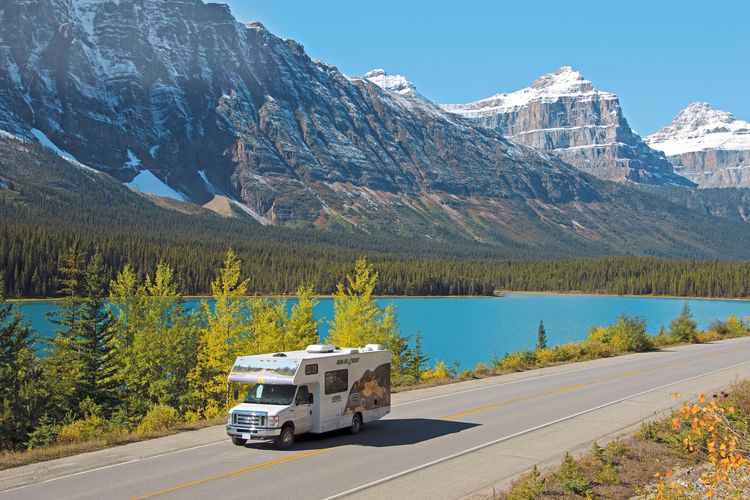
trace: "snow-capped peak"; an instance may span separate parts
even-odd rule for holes
[[[525,106],[534,101],[553,102],[563,97],[587,97],[616,98],[616,95],[595,89],[590,81],[584,79],[581,73],[569,66],[563,66],[555,72],[543,75],[530,86],[514,92],[497,94],[491,97],[467,104],[451,105],[443,106],[446,110],[466,115],[481,115],[489,113],[501,113],[509,111]]]
[[[532,84],[532,88],[551,94],[572,94],[589,92],[594,89],[590,81],[584,79],[581,73],[575,70],[570,66],[563,66],[554,73],[546,74],[542,76]]]
[[[385,90],[406,96],[418,96],[415,86],[402,75],[389,75],[384,69],[375,69],[365,74],[363,78],[371,82]]]
[[[652,147],[662,151],[668,156],[709,149],[736,150],[750,150],[750,123],[737,119],[729,112],[714,109],[707,103],[697,102],[691,104],[679,113],[669,125],[646,138],[646,142]]]

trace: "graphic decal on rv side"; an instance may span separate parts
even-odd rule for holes
[[[390,363],[380,364],[374,371],[367,370],[360,379],[354,382],[350,391],[346,407],[344,409],[342,414],[347,415],[390,405]]]
[[[295,359],[271,358],[265,359],[254,356],[245,356],[243,357],[238,357],[230,373],[229,378],[230,382],[284,383],[291,384],[301,360]]]

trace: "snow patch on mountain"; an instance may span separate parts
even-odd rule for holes
[[[100,173],[99,171],[88,166],[80,162],[70,153],[60,148],[44,134],[40,129],[32,128],[30,132],[37,140],[40,144],[50,149],[63,159],[75,166],[95,173]]]
[[[129,147],[127,150],[127,160],[123,166],[124,168],[133,169],[137,169],[141,164],[140,159],[132,152]]]
[[[142,170],[133,180],[124,184],[128,187],[134,190],[162,197],[172,198],[179,201],[188,202],[187,198],[182,194],[172,188],[165,183],[148,170]]]
[[[679,113],[670,124],[646,138],[646,142],[653,148],[662,151],[668,156],[678,155],[683,153],[713,149],[738,151],[750,150],[750,123],[737,119],[729,112],[714,109],[707,103],[696,102],[691,104]]]

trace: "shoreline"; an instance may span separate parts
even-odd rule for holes
[[[683,300],[716,300],[746,302],[750,302],[750,297],[718,297],[659,295],[650,294],[646,295],[601,293],[577,291],[531,291],[497,290],[491,295],[374,295],[374,299],[503,299],[507,294],[526,295],[560,295],[628,298],[662,299]],[[63,298],[7,298],[6,302],[19,304],[32,303],[53,303],[60,302]],[[247,296],[247,298],[275,298],[284,299],[297,297],[292,294],[287,295],[281,294],[261,294]],[[207,295],[184,295],[183,300],[210,300],[213,296]],[[332,299],[332,294],[315,295],[319,299]]]

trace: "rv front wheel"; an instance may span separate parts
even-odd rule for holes
[[[294,442],[294,428],[290,425],[285,425],[282,429],[280,434],[276,441],[277,448],[282,449],[287,449],[291,447]]]
[[[245,446],[247,441],[248,440],[240,438],[234,437],[232,437],[232,443],[237,446]]]
[[[352,419],[352,423],[350,429],[350,433],[353,434],[358,434],[361,430],[363,425],[362,416],[360,413],[355,413]]]

